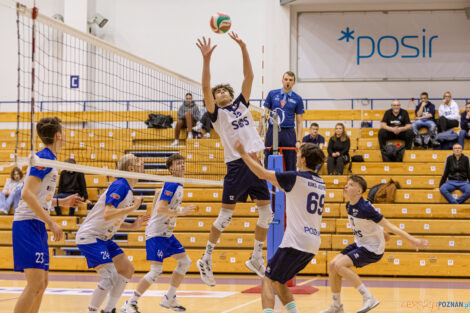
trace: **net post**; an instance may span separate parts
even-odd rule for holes
[[[268,186],[269,190],[275,189],[276,191],[273,196],[271,193],[271,200],[273,208],[274,213],[274,217],[272,222],[269,227],[268,231],[267,240],[267,259],[270,260],[275,253],[281,242],[284,234],[285,216],[285,197],[284,192],[274,186],[268,181]],[[283,155],[270,155],[268,158],[268,170],[273,170],[277,172],[283,172]]]
[[[272,113],[273,125],[273,155],[279,155],[279,146],[278,148],[279,142],[278,138],[279,134],[279,127],[278,114],[275,112]]]

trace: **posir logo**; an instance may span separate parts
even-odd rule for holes
[[[357,65],[360,65],[360,60],[370,58],[377,54],[379,57],[386,58],[393,58],[397,57],[404,58],[432,58],[432,44],[434,39],[439,38],[439,36],[435,35],[428,37],[426,33],[426,29],[422,29],[422,33],[421,36],[415,35],[407,35],[401,36],[386,35],[376,38],[366,35],[362,35],[354,36],[355,31],[346,26],[346,29],[341,31],[342,36],[337,40],[347,42],[356,43],[356,55]]]

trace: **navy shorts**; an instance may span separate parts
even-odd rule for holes
[[[227,173],[224,179],[222,203],[227,204],[234,204],[238,202],[246,202],[248,195],[250,196],[252,200],[270,200],[270,195],[266,181],[258,178],[247,166],[241,158],[227,163]]]
[[[172,256],[178,254],[186,252],[184,248],[174,235],[170,237],[153,237],[146,240],[146,244],[147,260],[152,261],[163,262],[164,259]]]
[[[13,221],[12,232],[14,267],[14,271],[19,271],[23,272],[26,269],[34,268],[49,271],[49,260],[48,237],[44,222],[38,220],[30,219],[32,220]]]
[[[288,281],[293,278],[302,270],[308,265],[315,255],[311,253],[304,252],[293,248],[278,248],[275,254],[269,261],[266,269],[265,276],[271,279],[280,283],[284,284]]]
[[[112,263],[112,259],[120,254],[124,253],[122,249],[114,242],[111,240],[104,241],[99,239],[98,238],[96,243],[86,244],[81,244],[77,245],[80,251],[85,257],[87,261],[88,268],[93,268],[99,265],[108,263]]]
[[[383,254],[378,255],[370,251],[363,247],[358,247],[356,243],[348,245],[345,249],[341,251],[341,254],[349,256],[353,262],[354,266],[358,268],[377,262],[382,258]]]

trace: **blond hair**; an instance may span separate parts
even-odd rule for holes
[[[117,163],[117,168],[118,170],[127,171],[129,167],[130,166],[135,164],[136,156],[132,154],[126,154],[122,156]]]

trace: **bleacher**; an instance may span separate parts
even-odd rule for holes
[[[470,204],[457,205],[447,204],[438,189],[446,158],[452,151],[414,150],[406,151],[403,163],[383,163],[378,147],[377,128],[353,128],[347,130],[351,140],[351,155],[363,155],[365,163],[353,163],[352,173],[365,176],[369,187],[392,178],[400,183],[401,188],[397,191],[394,204],[376,204],[380,212],[394,224],[412,234],[429,240],[430,246],[426,251],[416,252],[409,243],[395,235],[387,242],[386,253],[380,262],[359,270],[359,274],[402,276],[442,276],[465,277],[470,276],[467,270],[470,258]],[[302,273],[317,274],[327,274],[327,264],[336,254],[353,240],[345,209],[343,190],[348,175],[328,177],[324,164],[321,173],[327,185],[327,191],[321,229],[322,246],[319,253]],[[199,259],[204,250],[210,228],[219,211],[222,194],[222,187],[185,185],[183,205],[194,203],[198,205],[198,211],[194,216],[178,217],[175,233],[193,260]],[[254,202],[237,205],[232,223],[222,235],[214,253],[214,271],[221,273],[249,273],[244,264],[249,257],[253,246],[253,233],[257,220]],[[132,152],[144,158],[146,173],[169,175],[162,167],[168,154],[179,151],[178,147],[170,147],[174,129],[147,129],[136,132],[132,129],[98,130],[87,129],[86,131],[105,136],[117,136],[128,144],[121,155],[112,154],[100,156],[100,162],[113,169],[116,161],[123,153]],[[185,139],[183,131],[180,139],[182,144],[196,148],[182,153],[186,158],[186,176],[221,180],[227,171],[223,162],[223,148],[215,132],[211,132],[211,139]],[[51,270],[87,270],[85,259],[78,255],[74,240],[76,231],[88,212],[81,206],[74,217],[64,216],[54,217],[66,234],[61,242],[49,241],[51,253]],[[149,266],[145,258],[145,237],[143,228],[134,232],[119,232],[115,239],[132,260],[137,271],[147,271]],[[304,116],[306,121],[367,120],[381,120],[384,110],[351,111],[325,110],[308,110]],[[0,216],[0,257],[2,269],[12,269],[11,227],[13,215]],[[67,135],[67,150],[73,152],[80,148],[81,153],[75,158],[78,164],[91,165],[96,159],[91,156],[95,153],[87,144],[93,141],[92,136],[80,141],[68,130]],[[8,161],[14,158],[16,135],[14,130],[0,130],[0,161]],[[114,178],[95,175],[86,175],[89,199],[95,201]],[[162,185],[158,183],[141,182],[135,189],[135,195],[143,195],[148,211],[155,188]],[[5,167],[0,173],[0,184],[2,187],[11,170]],[[16,114],[0,115],[0,122],[16,121]],[[150,147],[139,145],[139,140],[146,140],[158,131]],[[334,132],[333,128],[323,128],[319,131],[327,140]],[[147,111],[124,116],[142,120]],[[176,264],[170,259],[164,266],[164,270],[172,270]],[[91,112],[80,112],[77,121],[83,122]],[[143,208],[131,214],[128,218],[147,213]],[[190,271],[198,272],[193,261]],[[28,147],[29,142],[19,142]],[[65,215],[69,208],[62,208]],[[465,146],[470,149],[470,140]],[[410,119],[415,113],[410,111]],[[115,118],[122,118],[118,113]]]

